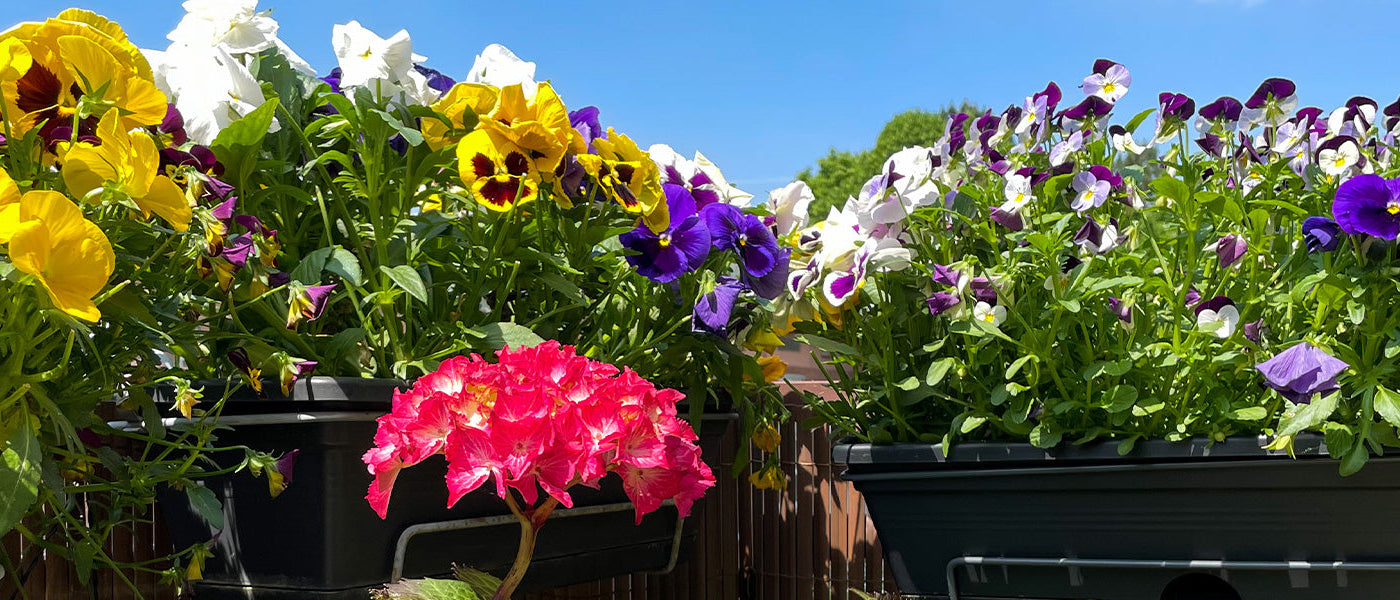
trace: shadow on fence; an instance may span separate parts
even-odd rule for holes
[[[729,477],[739,442],[735,425],[725,435],[716,484],[692,515],[698,529],[693,545],[687,549],[687,558],[668,574],[632,574],[527,595],[527,600],[848,600],[852,590],[893,593],[896,589],[882,558],[882,552],[862,498],[849,483],[839,480],[840,466],[830,464],[830,443],[824,431],[803,430],[797,424],[810,415],[798,394],[790,393],[784,398],[794,416],[782,431],[781,456],[790,484],[787,490],[755,490],[747,481],[747,470],[738,479]],[[138,595],[111,572],[96,572],[89,586],[80,585],[73,565],[33,545],[23,546],[18,535],[5,536],[2,547],[21,573],[6,573],[0,581],[0,600],[25,597],[31,600],[135,599]],[[147,560],[159,549],[171,548],[157,507],[153,507],[150,521],[131,531],[115,531],[107,551],[118,559]],[[127,573],[145,599],[174,600],[172,589],[158,585],[150,573]],[[829,394],[824,385],[800,381],[798,389]],[[26,574],[23,596],[13,587],[18,575]],[[755,457],[750,466],[761,466]]]

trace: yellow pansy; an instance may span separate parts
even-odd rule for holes
[[[496,138],[483,130],[477,130],[463,138],[457,149],[460,177],[475,200],[490,209],[503,212],[508,211],[518,205],[534,201],[538,197],[540,178],[533,161],[524,150],[505,140]]]
[[[159,154],[154,142],[146,133],[129,134],[115,111],[109,111],[101,120],[97,128],[97,135],[102,144],[95,146],[88,143],[77,143],[64,155],[62,172],[64,180],[73,196],[88,198],[95,191],[106,189],[119,192],[128,197],[147,218],[153,213],[160,216],[178,231],[186,231],[192,218],[192,211],[185,193],[167,176],[159,174]]]
[[[578,157],[590,174],[598,180],[606,194],[624,207],[627,211],[641,214],[644,223],[654,232],[664,231],[669,225],[669,216],[660,180],[659,168],[647,152],[641,150],[636,143],[626,136],[608,127],[607,139],[597,138],[593,142],[598,154],[598,160],[585,159],[588,155],[582,155]]]
[[[479,116],[489,114],[496,104],[500,90],[489,85],[468,83],[459,83],[452,88],[432,106],[433,110],[447,118],[451,126],[437,119],[425,118],[422,122],[422,132],[426,141],[430,148],[437,150],[457,141],[476,127]]]
[[[517,84],[502,88],[494,109],[488,116],[480,120],[478,127],[527,151],[530,158],[537,163],[541,171],[551,172],[557,168],[565,153],[571,150],[580,154],[588,151],[582,139],[571,125],[567,109],[549,83],[540,83],[534,99],[527,101],[521,85]]]
[[[760,357],[756,359],[762,371],[765,382],[772,383],[782,379],[786,375],[788,367],[787,363],[777,356],[772,356]]]
[[[752,438],[753,443],[762,451],[768,453],[772,453],[777,451],[781,438],[780,432],[773,424],[765,422],[759,425],[753,433]]]
[[[23,43],[13,39],[0,40],[0,81],[11,81],[19,79],[27,73],[33,62],[32,55]]]
[[[7,243],[18,226],[21,195],[17,185],[4,169],[0,167],[0,243]]]
[[[771,489],[776,490],[785,488],[787,484],[787,480],[786,476],[778,466],[774,465],[764,466],[760,471],[749,474],[749,482],[757,489]]]
[[[42,23],[24,23],[0,34],[0,41],[13,40],[23,44],[32,57],[32,65],[21,78],[0,83],[0,91],[16,137],[37,126],[46,138],[57,127],[72,125],[81,98],[85,97],[94,114],[78,123],[79,134],[87,134],[96,124],[96,114],[117,108],[126,128],[157,125],[164,117],[167,105],[166,97],[156,88],[148,62],[115,23],[88,11],[70,9]]]
[[[18,224],[9,240],[9,256],[16,269],[35,277],[45,290],[56,307],[75,317],[94,322],[101,317],[93,299],[106,284],[114,269],[115,259],[113,248],[99,227],[84,217],[80,208],[66,196],[54,191],[31,191],[23,195],[18,213]]]

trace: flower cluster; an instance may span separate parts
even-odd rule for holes
[[[1100,59],[1082,82],[1083,99],[1069,102],[1055,82],[999,113],[949,114],[945,133],[932,147],[908,147],[894,154],[844,207],[782,239],[792,253],[787,289],[775,327],[796,327],[804,341],[833,354],[831,378],[845,396],[841,402],[816,402],[819,415],[852,435],[871,440],[1021,438],[1046,447],[1068,440],[1114,439],[1126,453],[1138,439],[1276,433],[1275,447],[1286,448],[1304,430],[1327,431],[1329,450],[1352,471],[1400,424],[1391,333],[1400,321],[1384,310],[1397,292],[1385,273],[1394,263],[1400,226],[1400,188],[1393,177],[1400,100],[1383,109],[1370,98],[1356,97],[1331,112],[1299,106],[1292,81],[1269,78],[1244,101],[1225,96],[1202,105],[1182,94],[1162,92],[1157,107],[1121,124],[1110,124],[1113,108],[1133,83],[1126,66]],[[1133,137],[1155,112],[1155,125],[1147,143]],[[1366,378],[1348,378],[1353,369],[1368,369]]]
[[[573,506],[568,490],[577,484],[596,488],[603,476],[616,471],[636,509],[637,521],[667,500],[674,500],[682,517],[716,480],[702,460],[693,429],[676,415],[676,402],[684,396],[674,390],[658,389],[634,372],[578,356],[572,348],[550,340],[532,348],[503,349],[493,364],[476,355],[445,360],[436,371],[417,380],[407,392],[395,392],[392,412],[380,418],[374,447],[363,456],[374,478],[366,498],[381,517],[385,517],[397,472],[440,453],[448,460],[448,505],[493,479],[496,494],[505,499],[512,489],[528,506],[536,505],[540,490],[564,506]]]

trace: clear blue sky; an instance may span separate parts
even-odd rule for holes
[[[1167,0],[823,2],[588,2],[372,0],[262,0],[259,4],[281,22],[281,37],[323,73],[336,64],[330,45],[331,26],[354,19],[385,37],[403,27],[412,34],[415,51],[430,58],[429,65],[453,76],[463,74],[483,45],[497,41],[538,65],[537,77],[552,80],[570,108],[599,105],[604,121],[643,144],[668,143],[687,156],[698,149],[715,161],[732,182],[758,195],[783,184],[830,149],[859,150],[869,146],[888,117],[911,107],[932,109],[965,99],[999,110],[1056,80],[1072,100],[1082,96],[1076,87],[1098,57],[1112,58],[1131,68],[1134,86],[1120,104],[1118,122],[1155,103],[1157,91],[1185,92],[1202,104],[1222,95],[1247,96],[1265,77],[1286,76],[1298,81],[1300,101],[1330,110],[1355,94],[1369,95],[1385,106],[1399,95],[1400,3],[1353,0]],[[164,49],[164,36],[184,14],[176,0],[75,0],[74,4],[118,19],[140,46]],[[71,3],[7,0],[4,20],[43,19]]]

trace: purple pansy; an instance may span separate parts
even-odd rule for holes
[[[275,463],[277,472],[283,476],[283,483],[288,486],[292,485],[293,479],[293,470],[300,451],[299,449],[293,449],[278,459]]]
[[[1080,87],[1086,95],[1100,98],[1110,103],[1117,102],[1128,90],[1132,81],[1131,74],[1125,66],[1108,59],[1099,59],[1094,64],[1093,73],[1084,79]]]
[[[1024,221],[1019,213],[998,208],[994,208],[991,212],[990,216],[993,221],[1013,232],[1018,232],[1024,229]]]
[[[416,72],[425,77],[429,88],[437,91],[441,94],[448,92],[456,83],[453,79],[434,69],[416,63],[413,67]]]
[[[1115,297],[1109,297],[1108,301],[1111,313],[1122,322],[1128,324],[1132,324],[1132,315],[1131,308],[1119,299]]]
[[[618,237],[624,247],[637,252],[626,257],[627,261],[642,275],[659,283],[672,282],[682,274],[698,270],[710,253],[711,237],[705,224],[696,212],[695,202],[689,191],[680,185],[664,184],[670,218],[670,225],[661,233],[653,232],[647,225],[641,225]]]
[[[944,265],[938,264],[934,264],[932,268],[934,282],[953,287],[957,287],[962,276],[961,272]]]
[[[758,296],[768,300],[775,300],[783,293],[785,284],[790,274],[790,258],[792,250],[788,248],[780,248],[774,268],[766,275],[759,277],[753,277],[744,272],[740,273],[744,285]]]
[[[1333,214],[1340,229],[1349,234],[1367,234],[1393,241],[1400,232],[1400,179],[1388,180],[1373,174],[1363,174],[1346,181],[1337,190],[1332,207]]]
[[[1110,251],[1126,240],[1126,236],[1118,234],[1118,224],[1116,219],[1110,219],[1108,225],[1101,225],[1091,217],[1087,217],[1084,223],[1074,236],[1072,241],[1089,252],[1101,255]]]
[[[1262,124],[1276,127],[1291,116],[1297,106],[1296,86],[1292,81],[1282,78],[1271,78],[1264,81],[1244,104],[1244,109],[1241,115],[1247,126]]]
[[[188,140],[184,127],[184,121],[180,112],[174,104],[168,104],[166,114],[159,125],[158,130],[162,133],[171,136],[171,145],[178,146],[185,144]]]
[[[975,277],[971,279],[969,287],[973,297],[976,301],[983,302],[990,304],[996,304],[998,300],[998,294],[994,283],[987,277]]]
[[[1060,114],[1065,118],[1076,121],[1084,121],[1097,119],[1108,115],[1113,109],[1112,103],[1097,96],[1089,96],[1078,104],[1065,110]]]
[[[1267,333],[1268,328],[1261,317],[1259,320],[1244,325],[1243,329],[1245,338],[1253,343],[1258,344],[1262,342],[1263,336]]]
[[[932,315],[936,316],[945,312],[960,304],[961,301],[958,295],[950,292],[935,292],[927,301],[928,307]]]
[[[714,289],[708,293],[702,295],[697,301],[693,310],[692,331],[721,335],[726,335],[733,307],[743,287],[736,279],[729,277],[720,277]]]
[[[1077,173],[1072,180],[1072,188],[1076,192],[1070,208],[1080,213],[1102,205],[1107,199],[1109,194],[1113,187],[1113,182],[1101,179],[1093,170]]]
[[[1208,250],[1214,250],[1216,253],[1222,268],[1228,268],[1237,262],[1247,252],[1247,243],[1244,238],[1236,234],[1228,234],[1206,248]]]
[[[1303,234],[1308,252],[1312,253],[1333,251],[1338,247],[1342,231],[1340,226],[1334,221],[1325,217],[1317,216],[1312,216],[1305,219],[1302,226]]]
[[[1310,402],[1314,394],[1324,394],[1340,389],[1335,378],[1351,365],[1304,341],[1255,366],[1264,377],[1267,384],[1295,403]]]
[[[1186,307],[1191,307],[1197,304],[1201,298],[1199,291],[1192,286],[1188,291],[1184,299]]]
[[[593,144],[594,139],[606,139],[606,131],[601,125],[599,119],[599,109],[594,106],[587,106],[569,113],[570,124],[581,135],[588,146],[588,153],[596,154]]]
[[[1223,158],[1226,152],[1224,141],[1219,136],[1212,134],[1208,134],[1194,141],[1205,152],[1217,158]]]
[[[1203,133],[1213,130],[1224,132],[1232,131],[1239,120],[1243,110],[1243,104],[1233,97],[1224,96],[1202,107],[1199,112],[1195,123],[1197,130]]]
[[[734,251],[738,254],[742,267],[750,276],[761,277],[768,274],[776,265],[778,252],[777,242],[771,230],[756,216],[745,214],[737,207],[721,203],[715,203],[704,207],[700,212],[711,237],[711,243],[715,248]]]

